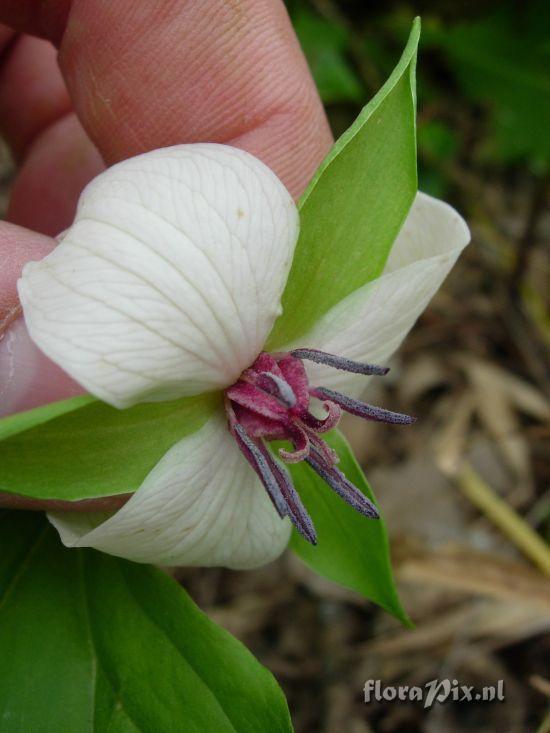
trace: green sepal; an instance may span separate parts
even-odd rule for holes
[[[276,350],[306,334],[320,317],[352,292],[381,274],[394,241],[407,215],[417,191],[415,66],[420,30],[420,20],[416,19],[402,57],[386,83],[365,107],[353,124],[337,141],[317,171],[300,201],[300,234],[282,301],[283,313],[276,322],[268,341],[268,350]]]
[[[317,545],[312,546],[294,530],[291,540],[291,548],[309,567],[320,575],[343,586],[353,590],[379,605],[409,627],[411,623],[399,600],[392,571],[387,529],[383,519],[371,519],[361,515],[334,493],[322,479],[305,463],[288,465],[294,483],[312,519],[317,535]],[[336,452],[340,459],[338,467],[354,485],[376,504],[374,495],[346,440],[340,432],[335,430],[325,436],[325,440]]]
[[[0,491],[41,500],[50,499],[72,501],[116,495],[136,491],[146,476],[172,445],[201,428],[215,409],[221,406],[221,395],[212,393],[168,402],[141,404],[121,411],[89,396],[77,397],[11,416],[0,421]]]

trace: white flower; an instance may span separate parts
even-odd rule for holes
[[[405,422],[407,418],[354,401],[365,387],[365,375],[382,371],[363,362],[384,362],[398,346],[445,277],[470,237],[465,223],[452,207],[419,193],[381,277],[351,294],[319,319],[311,332],[273,357],[262,352],[277,316],[299,231],[298,212],[284,186],[268,168],[246,152],[220,145],[198,144],[161,149],[125,161],[100,174],[82,193],[75,220],[56,249],[42,261],[27,264],[18,286],[28,331],[39,347],[90,392],[119,409],[144,401],[159,401],[216,390],[224,392],[225,404],[202,428],[174,445],[153,469],[130,500],[113,515],[52,514],[50,518],[68,546],[89,546],[137,561],[177,565],[223,565],[234,568],[256,567],[278,557],[288,542],[292,521],[308,540],[315,542],[315,531],[283,466],[264,448],[264,439],[286,437],[294,443],[294,451],[281,454],[286,461],[306,460],[343,498],[370,517],[377,511],[337,470],[334,457],[319,435],[337,422],[341,408],[368,418]],[[309,394],[326,402],[327,416],[323,423],[308,411]]]

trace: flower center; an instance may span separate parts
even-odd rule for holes
[[[378,518],[378,511],[371,501],[349,481],[337,467],[338,456],[320,436],[337,426],[343,410],[364,419],[397,424],[411,424],[414,418],[367,404],[325,387],[310,385],[302,360],[308,360],[342,370],[367,375],[384,375],[389,370],[375,365],[360,363],[312,349],[297,349],[287,353],[269,354],[263,351],[251,366],[242,373],[238,381],[225,390],[225,405],[230,430],[242,452],[258,475],[280,516],[288,516],[305,539],[315,545],[316,539],[314,527],[293,485],[288,471],[276,461],[266,445],[267,440],[288,440],[294,449],[279,448],[279,456],[285,463],[295,463],[304,460],[343,499],[358,511],[371,518]],[[326,415],[322,418],[316,417],[310,410],[311,398],[321,401]]]

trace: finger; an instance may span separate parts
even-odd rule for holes
[[[325,152],[331,138],[320,101],[281,0],[242,0],[230,3],[225,0],[196,0],[176,3],[158,0],[136,7],[134,0],[120,0],[116,3],[98,3],[93,0],[74,1],[60,49],[60,62],[78,114],[108,163],[151,149],[181,142],[209,141],[228,142],[246,148],[274,169],[294,195],[299,195],[319,162],[319,150]]]
[[[0,22],[5,24],[17,31],[31,34],[58,43],[64,31],[71,5],[72,0],[46,0],[42,2],[35,0],[0,0]]]
[[[25,36],[14,39],[4,52],[0,69],[0,123],[3,134],[21,167],[12,188],[7,218],[14,223],[51,235],[56,234],[71,224],[79,194],[85,184],[104,167],[100,156],[71,110],[71,103],[57,63],[56,52],[51,43],[35,38]]]
[[[0,122],[2,133],[16,158],[21,161],[28,146],[44,129],[71,110],[71,102],[57,63],[57,53],[52,43],[28,36],[20,36],[12,38],[9,48],[5,49],[0,70]]]
[[[21,319],[16,287],[16,282],[27,259],[42,259],[55,245],[55,240],[6,223],[0,223],[0,259],[2,263],[0,295],[0,416],[83,392],[81,387],[42,354],[29,337]]]
[[[14,319],[20,309],[16,287],[17,279],[25,262],[29,259],[42,259],[55,245],[55,241],[48,237],[5,223],[0,223],[0,249],[1,275],[0,300],[0,334],[5,326]]]
[[[151,149],[177,143],[204,140],[236,144],[255,154],[275,170],[295,196],[300,194],[331,142],[329,129],[317,94],[281,0],[245,0],[229,3],[224,0],[190,0],[176,3],[166,0],[156,0],[138,5],[132,0],[105,3],[94,0],[73,0],[65,27],[66,2],[48,2],[49,16],[35,0],[0,2],[0,18],[30,29],[38,29],[60,40],[60,63],[79,118],[108,163]]]
[[[30,146],[12,187],[6,218],[13,223],[54,237],[68,227],[73,221],[78,198],[84,186],[104,168],[101,157],[91,142],[74,114],[70,114],[58,120],[39,135]],[[3,274],[0,278],[0,288],[4,279]]]
[[[5,332],[0,338],[0,417],[80,394],[86,391],[42,353],[30,338],[23,321],[20,317]]]
[[[0,117],[4,134],[16,157],[24,161],[12,188],[7,216],[11,221],[43,233],[56,234],[72,222],[77,198],[83,186],[100,171],[103,165],[99,154],[85,134],[75,115],[70,113],[70,104],[51,44],[34,38],[11,39],[9,48],[4,47],[3,62],[0,72]],[[26,260],[44,257],[56,245],[53,240],[16,227],[0,224],[0,416],[56,400],[83,391],[66,374],[43,355],[29,338],[21,318],[16,291],[16,281]],[[0,27],[0,37],[8,38],[6,29]]]

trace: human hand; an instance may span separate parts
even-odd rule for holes
[[[44,4],[29,0],[0,0],[0,47],[3,51],[0,69],[0,127],[19,165],[8,209],[8,221],[0,224],[0,416],[76,394],[83,390],[36,348],[25,330],[17,300],[16,283],[25,261],[44,257],[56,244],[52,237],[71,224],[78,195],[85,184],[105,166],[142,152],[173,144],[206,141],[238,146],[256,155],[275,171],[296,199],[333,142],[323,109],[281,0],[153,0],[144,4],[126,0],[109,3],[96,0],[52,0]],[[9,495],[0,496],[0,507],[105,509],[106,503],[34,502]]]

